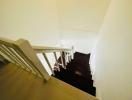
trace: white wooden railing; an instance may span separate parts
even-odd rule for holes
[[[43,65],[45,65],[46,68],[46,64],[42,63],[45,61],[50,69],[51,71],[51,73],[49,73],[50,75],[53,74],[54,76],[54,71],[55,69],[53,68],[57,68],[59,71],[59,67],[64,67],[62,68],[66,69],[66,65],[71,61],[72,58],[73,60],[73,56],[72,49],[61,48],[55,47],[51,47],[37,46],[33,46],[34,51],[35,49],[36,54],[38,54],[38,57]],[[59,57],[61,61],[60,62],[58,61]],[[53,59],[50,59],[51,58]]]
[[[31,46],[29,42],[26,40],[22,39],[16,40],[18,41],[13,41],[8,39],[2,38],[0,38],[0,55],[1,55],[9,61],[13,63],[30,72],[42,78],[46,81],[50,79],[50,76],[51,74],[54,75],[54,67],[58,68],[61,67],[66,68],[67,63],[70,62],[73,57],[72,50],[73,49],[69,49],[53,47],[35,46]],[[55,60],[55,62],[52,62],[52,60],[50,60],[50,57],[54,58]],[[60,57],[61,58],[61,62],[58,62],[58,58]],[[53,56],[48,56],[49,53],[53,55]],[[47,69],[48,69],[52,72],[50,74]]]

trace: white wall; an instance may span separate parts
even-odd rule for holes
[[[108,11],[102,28],[100,34],[99,38],[97,42],[96,47],[93,52],[92,57],[91,64],[96,68],[95,75],[97,90],[97,95],[100,99],[101,100],[132,100],[132,43],[132,10],[132,1],[130,0],[112,0]]]
[[[59,18],[61,33],[61,37],[64,45],[65,42],[65,45],[74,45],[74,46],[76,50],[84,53],[88,53],[92,51],[91,50],[93,46],[95,40],[99,30],[103,22],[104,16],[106,13],[107,8],[110,0],[57,0],[57,5]]]
[[[72,47],[73,46],[75,51],[76,51],[88,54],[89,53],[90,53],[93,47],[94,43],[96,39],[97,33],[81,31],[76,31],[70,30],[72,31],[67,31],[65,30],[63,34],[63,36],[61,40],[62,46],[65,47]]]
[[[56,4],[56,0],[0,0],[0,36],[12,39],[24,38],[29,40],[32,44],[41,45],[46,45],[50,46],[55,45],[57,44],[60,38],[60,33],[59,29],[58,16]]]
[[[109,0],[103,0],[99,1],[95,0],[77,0],[79,1],[73,0],[0,0],[0,36],[12,39],[16,39],[23,38],[28,39],[32,44],[39,45],[45,45],[52,46],[58,44],[59,44],[60,37],[64,42],[64,40],[69,41],[70,38],[70,41],[73,37],[73,40],[74,44],[78,44],[79,45],[75,45],[78,51],[87,52],[91,51],[91,49],[97,33],[101,27],[104,16],[109,3]],[[87,46],[83,45],[87,43]],[[87,35],[87,40],[86,38]],[[68,36],[68,40],[67,39]]]

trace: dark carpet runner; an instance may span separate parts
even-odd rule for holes
[[[75,53],[74,54],[74,59],[65,67],[68,69],[62,69],[64,68],[60,67],[60,71],[55,71],[55,76],[53,76],[69,84],[82,90],[94,96],[96,95],[96,89],[93,85],[93,82],[90,68],[89,64],[90,54],[84,54],[77,52]]]

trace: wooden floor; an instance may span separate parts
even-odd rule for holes
[[[96,98],[76,88],[69,85],[68,84],[61,81],[55,78],[51,77],[51,79],[46,83],[43,82],[43,80],[24,70],[10,63],[2,67],[0,67],[0,100],[97,100]]]

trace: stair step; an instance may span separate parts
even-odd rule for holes
[[[69,63],[68,64],[66,67],[68,68],[66,69],[60,68],[60,72],[55,71],[55,77],[61,80],[62,80],[67,83],[72,85],[73,86],[78,88],[82,90],[95,96],[96,92],[96,88],[94,87],[93,86],[93,82],[92,78],[91,71],[89,64],[89,62],[90,54],[85,54],[77,52],[74,55],[74,59]]]

